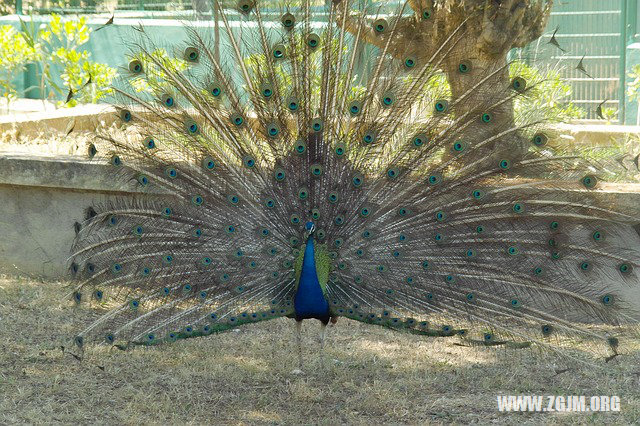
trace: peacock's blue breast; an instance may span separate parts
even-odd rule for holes
[[[329,306],[319,282],[315,262],[314,242],[312,236],[307,240],[301,273],[294,300],[294,306],[297,319],[315,318],[323,320],[328,319],[329,313]]]

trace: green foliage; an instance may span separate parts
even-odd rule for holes
[[[53,70],[61,70],[60,75],[65,88],[64,93],[70,88],[77,93],[67,105],[74,106],[79,102],[84,103],[95,103],[109,92],[109,86],[116,74],[116,70],[104,64],[92,62],[88,51],[78,49],[89,40],[90,31],[86,24],[86,18],[82,17],[75,21],[63,21],[60,15],[52,14],[52,19],[46,28],[38,32],[38,38],[32,38],[36,44],[41,46],[39,60],[42,65],[48,84],[57,89],[59,94],[62,90],[56,85],[52,75]],[[84,86],[91,76],[91,84]]]
[[[547,122],[562,122],[585,117],[585,111],[570,102],[571,88],[569,84],[562,79],[558,71],[554,70],[541,71],[522,62],[515,62],[510,65],[509,71],[511,79],[518,76],[526,79],[529,89],[526,96],[516,98],[514,106],[514,112],[517,122],[524,116],[534,111],[541,116],[539,118]]]
[[[634,79],[632,82],[628,83],[627,91],[627,95],[631,101],[636,101],[640,100],[640,64],[635,64],[637,65],[632,66],[632,69],[628,76]]]
[[[543,72],[522,62],[512,62],[509,69],[510,78],[520,77],[526,80],[528,89],[525,95],[514,98],[514,117],[517,125],[535,121],[540,121],[550,123],[567,121],[584,117],[584,111],[570,102],[571,88],[569,84],[565,82],[557,71],[551,70]],[[444,73],[437,73],[428,81],[425,90],[429,93],[428,99],[447,99],[451,97],[451,88]]]
[[[15,75],[21,71],[26,63],[36,58],[36,50],[29,46],[20,33],[13,27],[9,25],[0,26],[0,95],[9,102],[17,96],[17,93],[11,82]]]
[[[136,92],[146,92],[152,94],[160,95],[164,92],[172,92],[172,86],[166,83],[166,78],[165,73],[154,61],[161,64],[166,69],[173,73],[179,73],[187,69],[188,64],[184,59],[170,57],[165,49],[157,49],[151,52],[152,61],[147,55],[141,54],[135,55],[131,60],[139,60],[142,64],[144,71],[144,75],[139,78],[131,79],[130,82]]]
[[[48,87],[59,97],[65,97],[70,88],[77,94],[67,105],[72,107],[78,103],[95,103],[109,92],[109,86],[116,74],[116,70],[104,64],[90,61],[90,52],[79,48],[89,40],[90,30],[86,25],[86,18],[82,17],[77,20],[63,20],[58,14],[52,14],[50,22],[46,27],[39,29],[33,20],[26,22],[21,20],[21,31],[9,26],[0,27],[0,86],[2,90],[2,96],[10,100],[17,96],[17,91],[12,82],[18,72],[22,72],[28,63],[38,64],[41,72],[41,79],[38,84],[44,97],[44,88]],[[58,83],[58,75],[62,82],[62,87]],[[91,75],[91,84],[84,85],[89,81]],[[58,105],[64,105],[61,100]]]
[[[607,107],[609,108],[602,108],[602,113],[603,117],[607,120],[607,122],[617,121],[618,115],[618,110],[615,108]]]

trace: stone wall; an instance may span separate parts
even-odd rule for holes
[[[83,220],[86,208],[93,205],[106,202],[115,197],[135,197],[139,192],[134,184],[118,182],[114,179],[112,166],[102,160],[94,161],[84,160],[79,157],[48,157],[5,155],[0,154],[0,273],[16,274],[50,279],[64,277],[67,273],[67,263],[75,235],[74,224]],[[640,184],[619,184],[603,183],[600,187],[610,202],[621,208],[640,204]],[[548,191],[568,191],[566,183],[555,183],[548,186]],[[158,191],[150,196],[161,196]]]
[[[1,155],[0,160],[0,272],[46,278],[59,278],[65,276],[67,263],[75,233],[74,224],[83,220],[86,208],[97,203],[103,203],[114,197],[134,197],[136,189],[114,188],[113,171],[110,165],[103,162],[87,161],[74,157],[65,158],[57,157],[13,156]]]

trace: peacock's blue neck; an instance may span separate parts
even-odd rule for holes
[[[297,319],[314,318],[322,320],[328,319],[329,313],[329,305],[325,297],[319,281],[316,268],[314,238],[309,236],[306,243],[301,272],[294,300],[294,306]]]

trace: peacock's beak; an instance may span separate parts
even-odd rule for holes
[[[305,229],[304,233],[305,241],[314,233],[315,229],[315,224],[312,222],[307,222],[306,226],[305,224]]]

